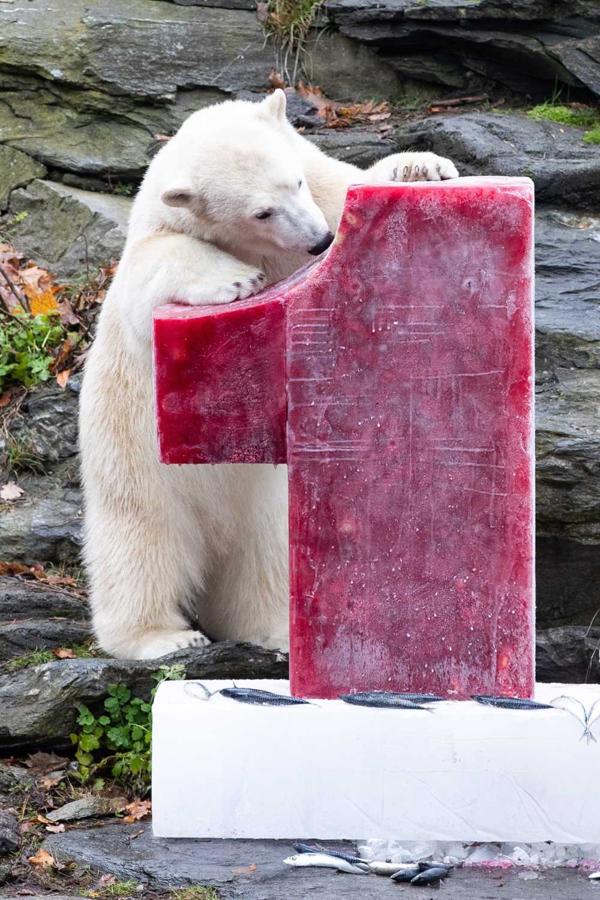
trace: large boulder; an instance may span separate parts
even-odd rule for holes
[[[510,175],[527,175],[535,181],[537,201],[594,210],[600,206],[600,145],[583,142],[584,129],[547,121],[539,121],[522,114],[471,113],[458,116],[447,115],[434,117],[408,125],[400,130],[397,136],[400,147],[404,149],[429,150],[454,159],[462,175],[483,174]]]
[[[32,650],[62,648],[87,641],[92,635],[88,620],[86,601],[62,589],[56,589],[37,582],[20,582],[13,578],[0,577],[0,664],[16,657],[27,656]]]
[[[183,650],[157,660],[139,661],[104,659],[67,659],[30,667],[15,673],[0,675],[0,753],[39,746],[66,746],[75,726],[78,703],[93,704],[100,701],[106,696],[109,684],[124,683],[137,695],[148,698],[155,682],[152,676],[163,666],[181,665],[186,677],[203,679],[216,678],[287,678],[287,659],[284,654],[247,644],[222,642],[200,649]]]
[[[328,0],[326,7],[330,17],[343,34],[377,49],[388,64],[403,75],[416,79],[464,89],[475,84],[496,83],[520,92],[547,97],[561,84],[572,91],[600,96],[600,10],[595,0],[583,0],[565,5],[555,0],[478,0],[334,0]]]
[[[239,90],[264,88],[275,58],[254,12],[247,8],[223,9],[180,6],[156,0],[68,0],[32,0],[24,6],[0,5],[0,136],[0,141],[32,155],[42,162],[57,169],[113,177],[140,177],[157,145],[157,135],[173,133],[190,112]]]
[[[128,219],[132,201],[126,197],[83,190],[51,181],[37,180],[12,192],[9,209],[14,218],[11,227],[11,239],[19,249],[62,278],[92,270],[119,257],[125,240]]]
[[[11,192],[16,188],[26,185],[35,178],[43,178],[46,173],[46,168],[23,152],[6,146],[0,146],[0,213],[6,210]]]
[[[77,460],[68,460],[54,468],[50,474],[30,474],[19,477],[18,483],[24,490],[24,496],[16,502],[0,503],[0,560],[20,560],[29,564],[44,562],[78,564],[82,539],[82,500],[78,482]]]

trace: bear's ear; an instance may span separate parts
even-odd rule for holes
[[[191,205],[193,198],[193,192],[188,188],[183,186],[166,189],[162,194],[161,197],[162,202],[173,207],[187,207]]]
[[[281,88],[277,89],[264,100],[261,104],[261,109],[270,116],[279,121],[283,121],[285,119],[286,111],[286,94]]]

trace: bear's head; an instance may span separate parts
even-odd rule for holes
[[[285,251],[318,254],[327,248],[333,239],[323,213],[314,201],[305,177],[298,139],[285,116],[285,92],[277,90],[260,103],[228,101],[192,114],[162,152],[161,177],[158,185],[165,214],[172,224],[227,249],[272,256]]]

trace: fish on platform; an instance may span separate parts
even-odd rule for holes
[[[473,695],[472,699],[482,704],[502,708],[514,710],[541,709],[554,709],[551,705],[541,703],[531,700],[520,698],[502,696],[482,695]]]
[[[283,862],[287,865],[295,867],[321,867],[335,869],[341,872],[365,875],[369,873],[368,866],[365,864],[360,865],[354,864],[338,856],[334,856],[330,854],[309,852],[297,854],[286,858]]]
[[[419,871],[417,863],[396,863],[392,862],[375,860],[368,863],[369,869],[372,872],[377,875],[381,875],[392,876],[404,870],[415,870],[414,875]]]
[[[402,867],[390,876],[393,881],[397,883],[409,883],[420,874],[420,870],[418,864]]]
[[[355,853],[348,850],[333,849],[316,844],[309,844],[301,842],[297,842],[293,844],[295,850],[299,853],[319,853],[343,859],[354,864],[358,864],[367,865],[366,861]]]
[[[424,703],[443,702],[446,698],[430,693],[419,693],[403,692],[399,695],[415,703]]]
[[[449,867],[442,865],[433,865],[418,873],[409,883],[419,886],[426,886],[432,884],[437,883],[449,875]]]
[[[340,695],[340,699],[349,704],[378,708],[385,708],[426,710],[432,712],[428,708],[406,698],[402,693],[383,691],[370,691],[368,692],[360,692]]]
[[[222,688],[219,693],[228,698],[244,703],[258,705],[284,706],[297,705],[310,705],[309,701],[299,698],[274,693],[266,690],[243,687]]]

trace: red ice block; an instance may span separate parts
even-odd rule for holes
[[[533,186],[528,179],[478,178],[450,182],[351,187],[335,244],[323,261],[259,297],[234,306],[183,311],[170,307],[156,313],[157,407],[162,459],[179,462],[288,459],[290,494],[291,681],[295,695],[331,698],[343,692],[378,689],[432,691],[458,699],[482,692],[529,696],[533,688],[533,543],[532,248]],[[287,450],[282,436],[283,392],[287,395]],[[171,361],[185,345],[187,359],[175,370]],[[237,370],[254,373],[248,391]]]

